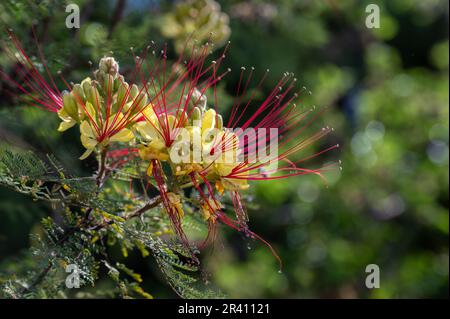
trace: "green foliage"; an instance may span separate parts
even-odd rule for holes
[[[209,298],[222,296],[219,292],[204,285],[205,280],[201,274],[198,261],[183,245],[171,240],[164,240],[158,237],[170,231],[170,224],[163,210],[155,208],[146,214],[144,209],[139,215],[132,211],[140,201],[114,196],[112,189],[107,187],[99,193],[94,178],[77,178],[69,175],[53,156],[48,156],[46,161],[39,158],[31,151],[25,151],[2,145],[0,152],[0,183],[21,193],[29,195],[35,200],[49,201],[58,213],[57,223],[53,217],[47,217],[42,220],[41,235],[32,235],[32,248],[23,258],[33,260],[23,269],[14,268],[0,272],[0,280],[2,296],[12,298],[43,298],[68,297],[70,292],[65,285],[65,270],[68,265],[74,264],[79,268],[81,286],[94,286],[103,266],[117,288],[106,292],[100,289],[92,293],[79,292],[79,296],[119,296],[123,298],[139,297],[152,298],[141,286],[143,281],[141,276],[123,263],[110,261],[108,247],[119,246],[124,257],[128,256],[128,251],[139,250],[143,258],[152,255],[170,285],[182,298]],[[132,220],[140,216],[140,222]],[[191,219],[192,225],[196,219]]]
[[[193,298],[197,299],[206,298],[222,298],[225,296],[217,290],[208,286],[200,272],[198,261],[192,259],[189,252],[186,252],[185,248],[179,244],[163,242],[160,238],[153,238],[146,232],[132,230],[128,230],[131,237],[143,243],[145,247],[149,248],[156,260],[161,270],[171,285],[178,295],[184,298]]]

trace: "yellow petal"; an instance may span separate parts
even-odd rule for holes
[[[116,113],[110,116],[107,122],[108,122],[108,127],[107,131],[112,131],[116,129],[120,123],[121,126],[124,122],[123,120],[124,116],[121,112],[120,113]],[[104,124],[106,125],[106,121]]]
[[[78,109],[77,104],[74,97],[70,94],[68,93],[63,95],[63,108],[65,111],[71,118],[78,119]]]
[[[169,125],[169,128],[170,130],[174,128],[175,126],[176,121],[177,123],[177,118],[173,115],[168,115],[167,117],[167,121]],[[166,123],[166,119],[164,119],[163,121],[164,125]]]
[[[157,138],[158,137],[158,133],[153,125],[153,124],[146,122],[138,122],[135,127],[136,127],[136,129],[142,136],[145,140],[150,141]]]
[[[147,174],[148,176],[152,176],[153,165],[151,161],[147,169]]]
[[[202,134],[206,131],[211,129],[215,127],[216,117],[216,113],[214,109],[210,109],[204,113],[202,120]]]
[[[115,142],[128,142],[134,138],[132,131],[126,128],[124,128],[116,134],[111,137],[110,140],[110,141]]]
[[[70,117],[65,110],[64,107],[62,108],[61,109],[57,111],[57,113],[61,120],[66,120],[70,119]]]
[[[167,196],[169,200],[169,201],[172,206],[177,212],[180,218],[183,217],[184,214],[181,202],[180,197],[174,193],[170,192],[166,194],[168,195]]]
[[[95,122],[96,120],[95,116],[96,112],[94,107],[90,102],[86,102],[84,112],[85,114],[87,111],[88,117],[92,118]]]
[[[215,167],[217,171],[220,176],[226,176],[230,174],[235,166],[237,166],[237,164],[229,164],[219,163],[221,164],[216,164]]]
[[[76,121],[72,119],[68,119],[70,120],[63,120],[60,124],[57,130],[60,132],[63,132],[72,127],[76,124]]]
[[[215,184],[215,186],[217,190],[219,193],[220,194],[222,195],[223,194],[225,189],[222,183],[223,182],[217,181]]]
[[[133,104],[133,101],[131,101],[129,102],[124,104],[122,110],[123,112],[127,112],[130,108],[133,105],[134,110],[135,108],[135,106]]]
[[[151,103],[146,106],[145,107],[142,111],[143,114],[147,120],[157,119],[156,118],[156,113],[154,111],[153,106]]]
[[[87,149],[94,149],[98,142],[97,140],[89,137],[85,135],[81,135],[80,140],[81,138],[82,145]]]
[[[119,112],[121,113],[116,113],[110,116],[108,120],[109,126],[110,128],[113,123],[115,125],[123,119],[124,117],[123,113]]]
[[[91,153],[92,153],[93,149],[87,149],[80,157],[79,159],[82,160],[86,159]]]
[[[83,121],[80,126],[80,129],[81,135],[95,139],[96,137],[89,122],[87,121]]]

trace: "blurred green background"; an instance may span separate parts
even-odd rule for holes
[[[130,47],[143,48],[152,40],[161,43],[167,41],[172,52],[169,58],[174,59],[191,32],[195,30],[197,40],[202,41],[213,31],[218,49],[229,39],[232,43],[225,64],[234,70],[219,87],[220,105],[224,114],[236,89],[240,66],[254,66],[260,76],[267,67],[271,70],[267,84],[263,89],[267,94],[283,71],[292,71],[311,94],[301,95],[303,106],[330,107],[318,121],[335,128],[334,136],[317,146],[317,151],[333,142],[342,146],[326,160],[341,159],[343,170],[328,174],[328,188],[316,177],[309,176],[254,184],[249,214],[250,227],[273,245],[283,259],[283,272],[279,273],[275,258],[263,244],[249,241],[234,232],[223,230],[213,248],[204,252],[204,264],[211,280],[231,298],[364,298],[448,297],[449,173],[449,81],[448,0],[301,1],[291,0],[265,1],[220,1],[196,0],[180,5],[180,1],[137,0],[23,1],[5,0],[0,3],[1,27],[11,26],[27,50],[35,51],[30,25],[37,23],[36,32],[52,71],[61,70],[66,79],[80,80],[89,70],[89,63],[112,51],[125,68],[131,61]],[[93,163],[77,161],[82,149],[76,131],[59,134],[56,130],[58,119],[36,109],[23,109],[6,94],[7,84],[0,84],[0,141],[34,149],[42,154],[52,152],[74,171],[87,174],[93,169]],[[38,232],[40,218],[52,213],[50,207],[2,188],[0,192],[0,267],[9,267],[30,244],[29,232]],[[151,258],[143,259],[136,254],[130,254],[129,264],[144,276],[144,288],[158,298],[175,296],[159,274]],[[78,3],[81,10],[81,29],[66,29],[66,3]],[[367,264],[378,264],[381,272],[381,288],[372,290],[365,287],[365,269]],[[380,29],[366,28],[366,5],[376,3],[380,9]],[[96,289],[108,289],[109,282],[101,280]],[[9,64],[5,54],[0,52],[0,64]]]

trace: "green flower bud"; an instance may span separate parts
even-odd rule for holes
[[[131,114],[133,115],[140,111],[141,109],[142,111],[147,104],[148,100],[147,94],[145,92],[141,92],[137,97],[126,104],[125,103],[124,110],[124,111],[128,111],[130,107],[132,110]]]
[[[65,112],[72,118],[77,121],[78,121],[78,109],[77,104],[74,98],[70,93],[67,93],[63,95],[63,107]]]
[[[202,112],[199,107],[194,107],[193,112],[192,110],[191,118],[192,124],[197,126],[201,126]]]
[[[90,78],[86,78],[81,82],[81,86],[83,90],[86,100],[91,100],[91,96],[92,82]]]
[[[135,99],[139,93],[139,89],[136,84],[133,84],[131,88],[129,96],[130,96],[130,99]]]
[[[144,108],[147,105],[148,99],[146,92],[142,91],[137,99],[138,108],[139,110]]]
[[[119,74],[114,81],[114,92],[118,92],[116,91],[124,84],[122,83],[126,83],[123,76]]]
[[[117,91],[117,103],[118,105],[122,105],[122,104],[127,102],[124,100],[127,94],[129,87],[128,83],[125,82],[121,85],[120,85]]]
[[[83,101],[84,103],[86,98],[83,89],[80,84],[75,84],[72,89],[72,91],[71,93],[77,103],[77,104],[81,104]]]
[[[102,98],[96,86],[97,82],[93,81],[92,82],[88,82],[82,83],[83,90],[85,94],[86,98],[86,101],[91,103],[94,107],[95,110],[99,109],[102,104],[103,99]]]
[[[105,95],[112,95],[114,92],[114,77],[111,75],[108,74],[104,75],[102,79],[103,81],[103,88]]]

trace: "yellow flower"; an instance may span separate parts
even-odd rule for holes
[[[180,218],[184,216],[184,214],[181,201],[180,196],[172,192],[168,192],[170,193],[167,193],[167,196],[171,206],[172,207],[176,210],[177,213]]]
[[[167,161],[169,158],[169,154],[167,153],[167,149],[162,141],[158,140],[154,140],[146,145],[140,145],[138,151],[139,155],[142,159],[150,161],[152,160]],[[147,171],[148,175],[151,175],[151,169],[152,167],[150,162],[150,165]]]
[[[217,115],[214,109],[209,109],[203,114],[201,124],[201,130],[202,136],[203,138],[204,134],[211,130],[215,128]]]
[[[80,124],[81,141],[86,150],[80,158],[82,160],[88,157],[92,152],[98,144],[106,145],[110,142],[127,142],[131,141],[134,137],[132,131],[126,128],[123,128],[119,131],[111,136],[105,138],[100,141],[100,136],[97,131],[93,126],[94,124],[86,120]],[[105,132],[111,132],[114,128],[115,125],[121,121],[124,117],[122,113],[118,113],[117,118],[114,124],[114,120],[116,116],[115,114],[110,117],[108,121],[108,128],[106,128]],[[86,107],[89,108],[93,108],[88,101]]]
[[[145,121],[136,123],[135,128],[142,138],[145,144],[139,146],[139,155],[142,159],[150,161],[153,160],[165,161],[169,160],[169,150],[166,146],[165,140],[161,134],[163,131],[156,115],[150,103],[142,112],[146,119]],[[175,117],[169,114],[168,118],[169,126],[174,125]],[[153,165],[150,162],[147,173],[150,177]]]
[[[220,211],[223,207],[223,205],[219,202],[213,199],[209,198],[202,204],[201,208],[203,215],[204,219],[207,220],[211,219],[213,221],[217,220],[215,219],[217,218],[213,215],[216,211]]]
[[[193,172],[199,172],[203,170],[203,167],[200,165],[195,163],[192,163],[188,164],[180,165],[176,166],[175,175],[180,176],[187,175]]]
[[[225,144],[225,150],[218,154],[218,157],[214,164],[214,173],[218,175],[219,179],[216,183],[216,187],[221,194],[225,189],[230,190],[244,190],[249,188],[249,184],[245,178],[248,175],[244,174],[239,174],[243,179],[226,177],[231,174],[234,168],[241,164],[239,157],[242,151],[239,147],[239,140],[236,134],[226,131],[223,135],[221,144],[220,145]],[[220,146],[217,151],[221,152]]]
[[[57,113],[60,118],[62,121],[59,126],[58,129],[59,132],[63,132],[72,127],[78,122],[72,118],[72,117],[68,115],[64,107],[57,112]]]
[[[81,111],[77,102],[77,98],[79,93],[74,93],[65,93],[63,96],[63,106],[57,113],[62,121],[58,127],[58,131],[62,132],[72,127],[77,123],[78,123],[83,114],[82,109]],[[75,92],[75,86],[74,89]],[[76,88],[79,89],[79,87]]]

